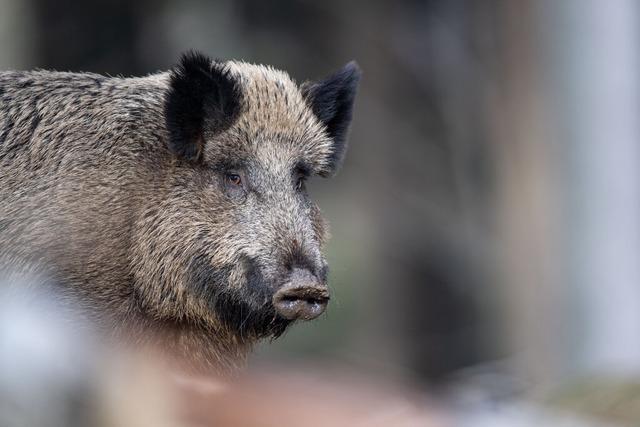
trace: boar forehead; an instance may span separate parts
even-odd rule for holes
[[[232,161],[252,160],[260,162],[264,167],[275,172],[283,168],[292,168],[298,163],[303,162],[314,172],[320,173],[325,169],[332,150],[332,143],[324,128],[307,104],[295,82],[284,72],[265,66],[249,64],[242,62],[227,62],[226,67],[239,83],[243,93],[242,112],[234,125],[222,135],[204,135],[208,140],[206,157],[211,161],[230,159]]]

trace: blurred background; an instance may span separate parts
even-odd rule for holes
[[[459,401],[521,397],[594,414],[604,420],[639,421],[640,413],[640,303],[640,9],[634,0],[523,0],[519,1],[411,0],[380,1],[244,0],[137,0],[0,0],[0,68],[88,71],[128,76],[169,69],[185,49],[198,49],[214,57],[269,64],[288,71],[298,81],[320,78],[355,58],[364,71],[345,165],[336,180],[314,180],[310,189],[332,225],[332,239],[327,249],[334,297],[327,314],[317,322],[299,325],[280,339],[257,350],[252,366],[272,363],[325,365],[403,381],[435,394],[453,393]]]

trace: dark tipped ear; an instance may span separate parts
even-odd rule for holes
[[[347,134],[351,121],[354,101],[361,75],[361,71],[356,62],[352,60],[341,69],[322,81],[305,83],[301,87],[303,95],[320,121],[325,124],[329,135],[333,139],[334,145],[332,155],[330,159],[330,167],[329,174],[334,173],[341,163],[345,154]]]
[[[178,65],[172,70],[170,78],[170,87],[165,99],[165,117],[169,135],[168,145],[170,150],[178,156],[190,161],[197,161],[201,159],[205,141],[204,138],[205,130],[214,134],[228,129],[235,121],[240,111],[241,101],[241,92],[236,81],[224,68],[222,63],[216,62],[198,52],[190,52],[182,55]]]

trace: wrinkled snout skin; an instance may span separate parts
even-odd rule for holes
[[[328,266],[321,252],[327,233],[320,211],[306,191],[305,182],[315,176],[328,177],[336,173],[343,159],[360,70],[353,62],[323,80],[298,85],[285,73],[269,67],[233,61],[218,62],[198,53],[187,53],[171,71],[140,78],[118,78],[85,73],[33,72],[0,72],[0,267],[15,270],[36,268],[47,273],[67,297],[106,330],[141,341],[159,339],[165,350],[184,358],[196,368],[230,373],[242,365],[254,341],[264,337],[277,337],[294,321],[315,319],[323,313],[330,299],[327,283]]]

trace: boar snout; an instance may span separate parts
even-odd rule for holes
[[[316,318],[324,312],[330,298],[327,286],[309,271],[305,269],[294,268],[290,276],[288,281],[279,289],[275,293],[272,300],[276,312],[283,318],[291,320],[310,320]]]

